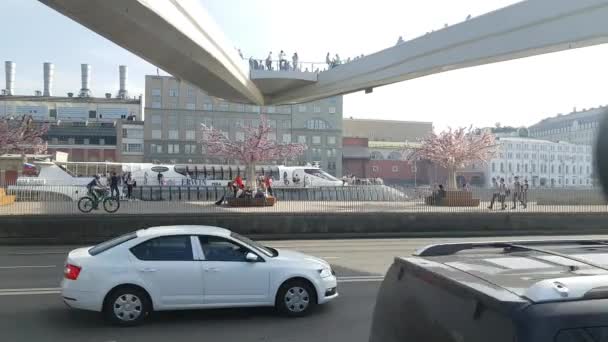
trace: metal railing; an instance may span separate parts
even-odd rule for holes
[[[328,69],[329,65],[323,62],[302,62],[298,61],[294,64],[294,60],[275,60],[253,59],[248,60],[250,70],[282,71],[312,72],[317,73],[321,72]]]
[[[388,212],[405,213],[528,213],[608,213],[608,206],[600,189],[592,188],[568,189],[533,188],[524,194],[500,194],[495,196],[490,189],[474,189],[470,192],[455,191],[439,194],[427,188],[411,188],[374,185],[325,187],[273,187],[273,194],[277,201],[273,206],[259,207],[231,207],[225,201],[218,205],[214,204],[223,197],[231,198],[234,194],[223,186],[145,184],[133,187],[130,192],[127,186],[119,186],[121,205],[118,213],[127,214],[232,213],[248,213],[252,212],[308,214],[329,213]],[[0,186],[0,215],[75,214],[79,214],[76,201],[87,194],[87,187],[71,185],[6,185]],[[95,213],[105,213],[101,210]]]

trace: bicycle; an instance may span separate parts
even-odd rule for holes
[[[78,208],[81,212],[86,213],[90,212],[98,207],[99,203],[102,203],[104,210],[109,213],[113,213],[117,211],[120,207],[120,203],[119,199],[114,197],[110,196],[108,189],[104,189],[104,193],[100,195],[98,199],[89,194],[81,198],[78,202]]]

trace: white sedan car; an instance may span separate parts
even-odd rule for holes
[[[323,304],[337,297],[337,280],[329,264],[324,260],[293,251],[270,248],[223,228],[203,226],[169,226],[149,228],[126,234],[93,247],[75,249],[68,254],[61,287],[63,300],[69,307],[102,312],[111,321],[120,325],[134,325],[141,322],[151,311],[188,309],[263,306],[274,306],[281,312],[289,316],[300,316],[306,314],[317,304]]]

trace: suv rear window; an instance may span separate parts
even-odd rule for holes
[[[101,243],[89,249],[89,254],[94,256],[112,248],[137,237],[137,232],[131,232],[115,238]]]

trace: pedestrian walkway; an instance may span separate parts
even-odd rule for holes
[[[489,201],[482,201],[478,207],[450,207],[430,206],[418,201],[398,202],[340,201],[283,201],[279,200],[274,207],[238,207],[216,206],[213,201],[123,201],[119,210],[116,214],[127,214],[134,215],[167,213],[168,214],[191,213],[215,213],[238,214],[263,213],[280,214],[288,213],[299,214],[332,213],[367,213],[371,212],[386,213],[443,213],[447,214],[456,213],[484,213],[501,214],[517,212],[518,213],[608,213],[608,205],[539,205],[531,201],[526,209],[520,207],[516,209],[496,210],[488,210]],[[78,210],[75,202],[57,202],[16,202],[11,205],[0,207],[0,215],[35,215],[39,214],[50,215],[80,214],[85,215],[91,215],[95,214],[108,215],[101,210],[88,214],[82,214]]]

